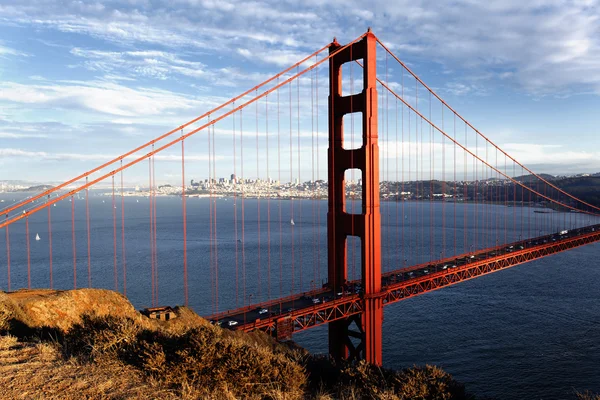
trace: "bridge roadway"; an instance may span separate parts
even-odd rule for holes
[[[600,241],[600,224],[585,227],[524,240],[455,257],[447,258],[431,263],[421,264],[388,272],[382,275],[382,291],[374,296],[381,297],[384,306],[411,297],[530,261],[587,244]],[[359,280],[348,282],[343,291],[335,293],[328,287],[224,312],[207,317],[212,323],[231,329],[248,331],[261,330],[275,335],[281,339],[289,338],[292,333],[362,313],[364,296]]]

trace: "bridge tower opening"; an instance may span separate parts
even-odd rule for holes
[[[363,359],[379,366],[382,362],[382,332],[383,310],[382,298],[376,296],[381,290],[381,227],[379,188],[379,156],[377,123],[376,38],[370,30],[361,40],[339,51],[342,46],[334,39],[329,53],[336,53],[329,59],[330,83],[329,99],[328,200],[328,282],[335,293],[343,292],[348,278],[347,249],[347,238],[352,235],[361,239],[361,268],[363,299],[363,311],[359,318],[350,318],[329,323],[329,351],[332,356],[339,359]],[[360,169],[362,178],[362,214],[350,214],[346,212],[345,171],[352,168]],[[342,64],[363,59],[363,91],[342,97]],[[354,149],[344,149],[344,133],[343,116],[352,113],[362,113],[362,146]],[[358,331],[349,330],[352,323],[357,325]],[[355,345],[351,338],[359,339],[359,344]]]

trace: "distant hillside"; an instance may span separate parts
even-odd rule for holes
[[[538,179],[535,175],[527,174],[529,175],[525,175],[519,176],[514,178],[515,180],[523,183],[536,182],[538,181]],[[557,179],[557,177],[549,174],[545,174],[544,173],[536,175],[548,181],[553,181]]]
[[[46,190],[54,188],[54,186],[50,185],[38,185],[29,187],[26,189],[20,190],[23,192],[42,192]]]
[[[595,173],[595,176],[577,177],[562,178],[554,183],[566,192],[581,200],[600,207],[600,175]]]

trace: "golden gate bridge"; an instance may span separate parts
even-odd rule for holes
[[[0,226],[5,232],[6,290],[15,290],[12,273],[25,274],[21,287],[32,288],[32,274],[43,274],[49,288],[54,288],[55,273],[72,275],[74,289],[83,280],[92,288],[95,257],[111,255],[111,266],[101,265],[103,275],[112,273],[114,289],[127,295],[128,287],[147,287],[151,305],[159,306],[159,277],[169,277],[169,286],[186,306],[197,293],[190,289],[188,275],[200,274],[210,292],[210,304],[203,307],[212,323],[243,331],[262,330],[282,340],[300,331],[328,323],[330,353],[337,358],[363,359],[381,365],[383,307],[388,304],[600,240],[599,207],[576,198],[515,160],[452,108],[370,31],[342,46],[336,40],[251,89],[188,122],[113,159],[45,191],[2,208]],[[168,223],[178,225],[181,262],[161,250],[161,227],[167,223],[160,213],[161,173],[181,176],[180,214]],[[144,229],[137,228],[140,218],[125,201],[131,185],[136,186],[141,175],[147,180]],[[47,225],[47,254],[32,259],[30,220]],[[94,218],[97,206],[90,201],[95,189],[101,190],[111,209],[101,215],[111,228],[96,232]],[[146,243],[148,280],[138,272],[128,272],[128,266],[139,253],[139,240],[131,241],[132,235]],[[207,226],[195,229],[199,216],[187,212],[193,195],[207,198]],[[70,220],[52,218],[57,203],[70,203]],[[187,186],[186,169],[204,174],[204,181],[194,187]],[[203,248],[190,248],[190,243],[200,240],[208,242]],[[98,248],[101,234],[112,245]],[[327,197],[327,217],[322,219],[322,205]],[[228,207],[216,200],[232,199]],[[326,242],[320,235],[326,222]],[[232,171],[231,180],[218,178]],[[76,205],[76,199],[85,200],[84,207]],[[61,230],[59,244],[52,238]],[[73,269],[63,268],[69,258]],[[190,161],[189,148],[196,154]]]

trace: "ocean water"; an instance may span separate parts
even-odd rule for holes
[[[502,399],[574,399],[574,390],[600,391],[600,256],[600,245],[593,244],[386,306],[383,325],[384,366],[394,368],[428,364],[440,365],[475,394]],[[187,203],[187,235],[189,306],[202,315],[320,287],[326,278],[326,201],[188,198]],[[598,222],[582,214],[534,213],[532,208],[485,205],[404,202],[382,204],[382,269],[386,271],[451,255]],[[90,191],[90,279],[93,287],[115,289],[115,254],[118,291],[124,291],[124,266],[121,245],[121,200]],[[53,282],[54,288],[88,287],[88,250],[85,200],[74,198],[75,212],[75,267],[73,260],[71,202],[63,201],[51,208]],[[157,200],[157,257],[159,305],[183,304],[183,239],[181,198],[160,196]],[[125,260],[128,297],[137,308],[152,306],[149,206],[147,197],[125,197]],[[29,218],[31,287],[50,286],[48,214],[46,210]],[[27,286],[27,258],[25,224],[23,220],[9,227],[12,290]],[[320,327],[293,336],[298,343],[314,353],[327,352],[327,327]],[[6,231],[0,232],[0,290],[8,289]],[[348,257],[350,279],[359,276],[360,254],[358,239],[349,240]],[[0,194],[0,208],[22,198],[24,194]],[[348,212],[358,212],[360,204],[349,204]]]

